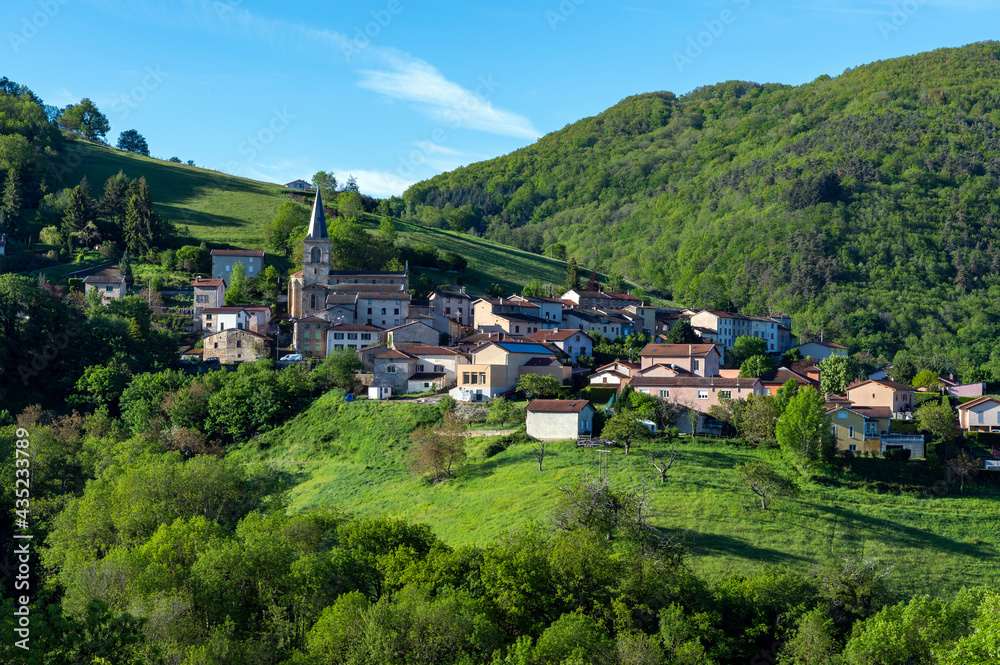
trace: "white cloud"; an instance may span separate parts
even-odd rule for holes
[[[510,137],[535,139],[541,134],[526,117],[512,112],[496,108],[485,98],[500,85],[489,79],[481,79],[479,86],[474,92],[449,81],[434,67],[428,63],[414,58],[404,59],[390,56],[386,58],[389,70],[366,70],[362,72],[364,78],[358,83],[360,87],[375,91],[392,98],[416,103],[418,108],[434,119],[453,127],[462,127]]]
[[[386,197],[394,195],[401,195],[404,191],[417,182],[416,180],[409,180],[394,172],[365,170],[344,170],[340,172],[349,175],[354,175],[357,180],[360,191],[365,194],[378,197]]]

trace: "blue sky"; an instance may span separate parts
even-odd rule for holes
[[[308,179],[319,169],[334,171],[341,180],[354,173],[363,191],[378,196],[401,193],[409,184],[456,167],[511,152],[564,125],[598,113],[629,95],[658,90],[684,93],[698,86],[732,79],[799,84],[863,63],[999,37],[990,27],[1000,25],[1000,4],[983,0],[907,0],[903,2],[718,0],[676,2],[581,0],[508,1],[488,4],[452,1],[382,0],[271,2],[249,0],[5,0],[0,74],[29,86],[48,103],[61,106],[89,96],[110,119],[109,143],[132,127],[147,138],[153,156],[192,159],[199,165],[271,182]]]

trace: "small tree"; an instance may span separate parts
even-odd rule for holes
[[[860,371],[856,361],[849,356],[837,355],[831,355],[819,363],[821,388],[826,393],[840,393],[845,391],[849,385],[859,377]]]
[[[149,148],[146,140],[136,129],[129,129],[120,134],[116,147],[119,149],[147,156],[149,156]],[[181,162],[178,158],[174,158],[171,161]]]
[[[818,391],[810,386],[800,391],[798,395],[792,399],[777,424],[776,431],[777,441],[794,467],[803,473],[824,457],[832,446],[832,433],[826,414],[825,401]]]
[[[543,441],[537,441],[532,448],[532,454],[536,457],[539,472],[541,472],[547,446],[547,442]]]
[[[979,467],[979,461],[971,456],[963,449],[957,457],[947,461],[946,466],[947,473],[950,480],[958,479],[960,482],[960,492],[964,493],[964,483],[965,479],[973,475]]]
[[[232,306],[245,304],[248,296],[249,281],[246,275],[246,267],[241,260],[233,265],[230,275],[229,285],[225,294],[225,302],[226,306]]]
[[[501,425],[511,420],[514,404],[501,397],[495,397],[488,404],[489,415],[487,417],[487,423],[493,425]]]
[[[516,390],[525,392],[531,398],[536,398],[545,399],[555,397],[560,394],[560,386],[558,380],[551,375],[525,374],[520,377]]]
[[[666,475],[674,462],[680,455],[673,446],[669,452],[663,451],[645,451],[645,456],[650,463],[659,473],[661,483],[665,483],[666,479]]]
[[[445,481],[453,477],[453,469],[462,465],[467,458],[462,424],[449,412],[445,417],[444,424],[436,428],[422,427],[412,434],[413,444],[410,455],[410,468],[419,473],[429,474],[432,482],[437,483]]]
[[[797,487],[791,479],[786,478],[773,469],[766,461],[752,461],[735,467],[737,475],[750,491],[760,497],[762,510],[767,510],[768,499],[777,496],[786,496],[793,497],[798,495]]]
[[[694,330],[690,323],[687,319],[678,319],[672,326],[666,335],[666,343],[671,344],[691,344],[700,343],[701,339]]]
[[[380,222],[379,231],[379,236],[387,245],[392,246],[394,245],[398,237],[398,232],[395,224],[392,219],[387,216],[383,216]]]
[[[626,457],[629,455],[631,445],[635,440],[648,438],[650,434],[649,430],[636,416],[633,412],[627,410],[616,413],[607,423],[602,432],[602,437],[613,441],[624,447]]]
[[[925,388],[929,390],[938,390],[941,385],[940,379],[937,373],[931,370],[922,370],[916,374],[911,381],[911,385],[916,388]]]
[[[740,367],[739,378],[756,378],[778,369],[773,359],[765,355],[754,355],[743,362]]]
[[[732,348],[728,354],[727,363],[731,368],[739,368],[749,358],[756,356],[766,356],[768,351],[767,348],[767,342],[761,338],[749,336],[740,336],[735,341]]]
[[[954,435],[957,423],[955,412],[950,405],[942,403],[926,403],[917,410],[917,425],[920,430],[929,432],[934,438],[944,441],[951,439]]]
[[[580,270],[575,257],[570,257],[567,267],[566,290],[578,290],[580,287]]]

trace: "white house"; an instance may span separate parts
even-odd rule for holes
[[[839,344],[823,342],[813,341],[801,345],[797,347],[803,358],[812,358],[818,360],[823,360],[834,355],[848,356],[848,348]]]
[[[590,438],[592,431],[595,409],[588,400],[547,400],[535,399],[527,407],[526,427],[528,436],[544,441],[577,440],[583,437]]]
[[[589,334],[579,329],[557,329],[555,330],[540,330],[528,336],[532,340],[554,346],[571,359],[574,363],[582,356],[589,357],[593,356],[593,340]]]

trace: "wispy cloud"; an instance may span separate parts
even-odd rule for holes
[[[458,127],[511,137],[534,139],[541,135],[528,118],[511,111],[497,108],[478,90],[471,90],[449,80],[430,63],[393,48],[371,45],[358,49],[354,40],[341,33],[292,22],[260,16],[240,6],[239,1],[199,0],[167,0],[160,2],[145,0],[87,0],[92,6],[129,20],[207,31],[255,41],[281,53],[292,52],[312,60],[335,61],[348,66],[355,61],[363,65],[358,86],[398,100],[414,102],[413,108],[437,121]]]
[[[515,113],[494,107],[485,97],[497,84],[484,81],[475,92],[447,80],[435,67],[424,61],[414,58],[404,59],[389,56],[386,60],[390,70],[366,70],[361,72],[364,78],[357,85],[398,100],[414,102],[417,108],[439,122],[461,127],[512,137],[534,139],[541,135],[528,119]]]

